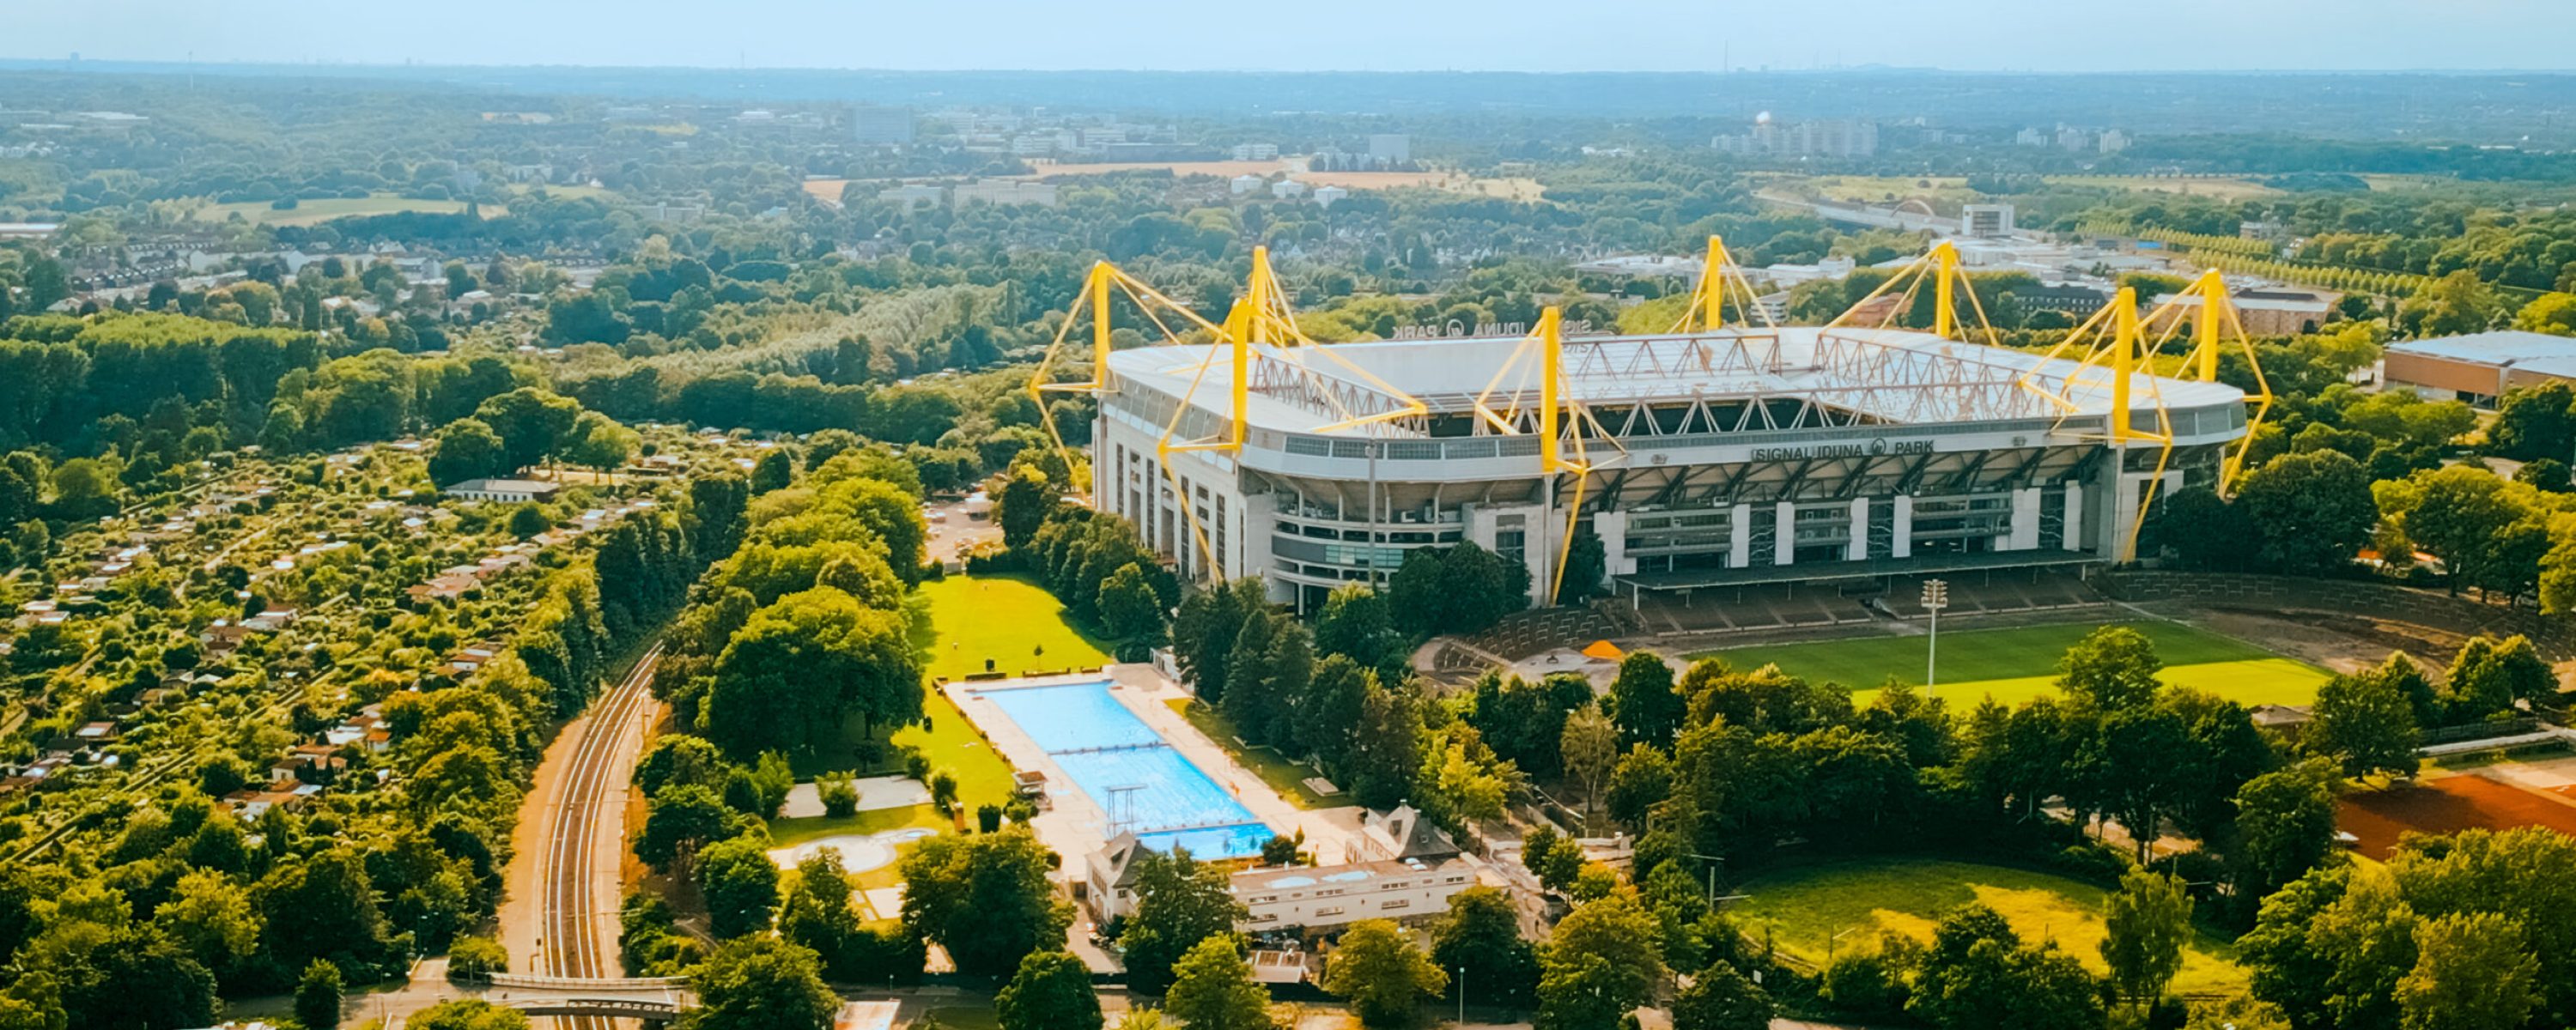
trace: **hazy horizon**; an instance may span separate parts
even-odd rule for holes
[[[1038,0],[1002,0],[944,5],[833,4],[827,0],[737,0],[714,22],[703,5],[654,0],[526,5],[487,0],[452,0],[434,18],[362,8],[333,9],[327,25],[312,22],[310,5],[258,0],[212,5],[159,0],[23,0],[0,56],[11,60],[290,65],[728,69],[869,71],[1626,72],[1810,71],[1876,67],[1945,72],[2106,73],[2198,72],[2559,73],[2572,70],[2564,37],[2532,28],[2561,22],[2564,6],[2537,0],[2180,0],[2143,15],[2084,19],[2047,0],[2001,0],[1936,10],[1901,0],[1847,0],[1828,19],[1809,9],[1712,10],[1680,0],[1641,0],[1605,17],[1568,18],[1564,8],[1521,0],[1427,0],[1407,5],[1321,0],[1265,17],[1211,16],[1206,5],[1132,0],[1115,16]]]

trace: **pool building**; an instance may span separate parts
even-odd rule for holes
[[[1360,842],[1365,849],[1359,860],[1334,865],[1257,868],[1232,874],[1228,890],[1248,913],[1236,929],[1247,932],[1291,930],[1330,932],[1365,919],[1384,919],[1407,922],[1445,914],[1452,898],[1477,882],[1475,868],[1452,839],[1407,805],[1384,815],[1369,813]],[[1134,861],[1148,846],[1131,833],[1114,838],[1088,864],[1085,900],[1096,919],[1105,922],[1134,912]]]

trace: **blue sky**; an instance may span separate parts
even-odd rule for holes
[[[1098,69],[1672,71],[1880,64],[1975,70],[2576,69],[2570,0],[2166,0],[2126,5],[2083,0],[1833,0],[1823,3],[1728,0],[1544,0],[1324,0],[1222,4],[1199,0],[618,0],[438,0],[432,3],[317,4],[307,0],[0,0],[0,57],[204,61],[947,69]]]

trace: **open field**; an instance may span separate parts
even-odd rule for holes
[[[1206,175],[1227,178],[1248,174],[1260,176],[1274,175],[1290,169],[1288,161],[1275,159],[1266,161],[1236,161],[1230,160],[1073,163],[1038,160],[1029,162],[1035,174],[1026,178],[1107,174],[1122,172],[1167,170],[1178,176]]]
[[[310,226],[339,218],[411,212],[449,214],[462,212],[467,205],[461,201],[442,201],[382,196],[360,199],[318,199],[301,201],[295,209],[277,210],[266,202],[247,202],[210,205],[197,211],[194,216],[199,221],[222,222],[237,213],[253,224],[277,226]],[[507,213],[499,207],[482,208],[486,217]]]
[[[1331,807],[1338,803],[1315,793],[1304,785],[1303,780],[1318,775],[1317,771],[1288,759],[1272,748],[1245,749],[1236,742],[1236,732],[1224,713],[1190,698],[1176,698],[1164,702],[1239,763],[1259,776],[1288,803],[1300,809]]]
[[[2044,176],[2046,184],[2164,193],[2204,197],[2230,202],[2279,196],[2282,191],[2248,179],[2224,178],[2194,178],[2143,176]]]
[[[1477,178],[1454,172],[1428,171],[1424,172],[1297,172],[1290,177],[1311,187],[1334,186],[1356,191],[1425,188],[1532,203],[1543,199],[1544,187],[1537,180],[1523,177],[1497,178]]]
[[[2004,916],[2027,943],[2053,940],[2097,974],[2106,972],[2098,952],[2106,933],[2102,917],[2104,891],[2076,880],[2013,868],[1931,859],[1879,858],[1826,863],[1764,876],[1741,885],[1750,898],[1731,912],[1739,927],[1756,936],[1769,932],[1780,949],[1815,966],[1827,962],[1831,935],[1858,928],[1832,947],[1841,950],[1870,946],[1878,930],[1898,931],[1928,942],[1933,926],[1944,913],[1971,902],[1984,904]],[[2247,974],[2233,962],[2233,947],[2213,935],[2199,932],[2185,950],[2183,966],[2171,987],[2177,994],[2196,995],[2243,990]]]
[[[1960,204],[1980,202],[1983,195],[1967,188],[1964,177],[1827,175],[1810,177],[1785,177],[1773,180],[1790,192],[1810,193],[1823,199],[1880,205],[1898,202],[1911,198],[1922,198],[1942,212],[1955,213]]]
[[[2278,656],[2247,643],[2177,623],[2150,621],[2122,623],[2147,635],[2165,664],[2163,682],[2211,692],[2247,704],[2307,704],[2330,674],[2306,663]],[[1943,632],[1939,642],[1940,696],[1969,700],[1988,695],[2009,706],[2052,693],[2059,657],[2097,624],[2083,623],[2004,629]],[[1691,655],[1722,658],[1740,670],[1775,664],[1791,675],[1854,686],[1856,703],[1865,704],[1889,677],[1920,686],[1927,642],[1922,636],[1889,636],[1739,648]]]

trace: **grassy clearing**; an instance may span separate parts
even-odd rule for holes
[[[1305,779],[1319,774],[1316,770],[1288,759],[1272,748],[1264,747],[1247,749],[1236,742],[1236,732],[1229,719],[1219,710],[1191,699],[1172,699],[1165,703],[1246,768],[1253,771],[1284,799],[1297,808],[1309,809],[1333,806],[1338,802],[1315,793],[1303,784]]]
[[[1834,948],[1868,947],[1879,930],[1893,930],[1928,942],[1933,925],[1945,913],[1967,903],[1982,903],[2005,917],[2026,942],[2054,941],[2097,973],[2106,971],[2098,952],[2106,932],[2102,918],[2104,892],[2080,881],[2025,870],[1941,860],[1886,858],[1827,863],[1761,877],[1742,885],[1751,898],[1732,911],[1739,925],[1755,936],[1768,932],[1780,949],[1810,963],[1826,961],[1830,936],[1851,929]],[[2235,964],[2233,946],[2203,931],[2186,947],[2183,966],[2171,988],[2184,995],[2242,991],[2247,973]]]
[[[246,202],[210,205],[197,211],[195,217],[200,221],[224,222],[237,213],[253,224],[277,226],[309,226],[340,218],[410,212],[449,214],[462,212],[467,205],[461,201],[446,201],[383,196],[353,199],[345,198],[302,200],[291,210],[274,209],[268,202]],[[481,210],[486,218],[506,213],[498,207],[487,207]]]
[[[987,657],[1000,669],[1015,673],[1039,668],[1096,667],[1110,661],[1105,650],[1065,620],[1061,603],[1041,588],[1022,579],[953,577],[921,585],[916,595],[926,607],[927,652],[924,668],[929,677],[955,679],[983,670]],[[960,801],[968,812],[985,803],[1007,803],[1013,789],[1012,770],[945,695],[926,683],[925,711],[929,725],[907,727],[892,735],[893,744],[918,747],[934,766],[958,777]]]
[[[2148,636],[2166,665],[2161,677],[2165,683],[2209,692],[2247,704],[2307,704],[2330,674],[2324,670],[2267,652],[2251,644],[2177,623],[2145,621],[2121,623]],[[1990,696],[2008,705],[2055,694],[2055,668],[2062,654],[2098,625],[2061,625],[1943,633],[1939,643],[1940,695],[1956,699]],[[1791,675],[1855,686],[1855,703],[1865,704],[1889,677],[1920,686],[1923,678],[1926,640],[1918,635],[1747,647],[1692,655],[1722,658],[1741,670],[1774,663]]]
[[[2046,176],[2043,181],[2050,185],[2086,186],[2100,188],[2206,197],[2229,202],[2280,196],[2283,191],[2249,179],[2180,178],[2148,176]]]
[[[928,602],[936,638],[925,669],[931,676],[955,680],[984,671],[987,658],[996,670],[1016,675],[1029,670],[1100,666],[1110,661],[1107,648],[1066,621],[1061,602],[1038,585],[1017,577],[954,577],[923,584],[918,591]]]

